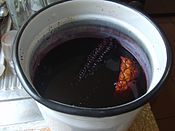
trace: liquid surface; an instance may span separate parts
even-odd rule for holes
[[[131,101],[141,96],[145,93],[147,88],[145,75],[141,67],[134,57],[126,50],[116,41],[114,43],[109,51],[107,50],[103,57],[100,57],[100,53],[96,59],[102,58],[100,62],[96,62],[95,66],[91,66],[90,71],[85,73],[83,69],[87,64],[90,57],[91,60],[93,58],[93,51],[105,40],[102,38],[78,38],[76,39],[70,40],[60,45],[53,49],[42,59],[40,63],[36,68],[34,75],[33,82],[36,88],[41,95],[45,98],[51,99],[62,103],[82,107],[99,108],[106,107],[110,107],[120,105]],[[134,60],[139,71],[139,75],[132,87],[124,91],[120,92],[116,92],[115,88],[117,83],[120,71],[121,60],[121,56]],[[82,71],[86,75],[82,75]],[[101,53],[105,51],[103,50]]]

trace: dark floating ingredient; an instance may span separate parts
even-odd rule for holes
[[[106,38],[100,42],[100,43],[89,55],[87,59],[87,61],[80,71],[78,77],[79,82],[80,80],[85,79],[89,76],[94,75],[95,72],[100,64],[104,62],[105,56],[108,55],[113,48],[117,46],[113,44],[117,44],[115,40],[112,38]]]

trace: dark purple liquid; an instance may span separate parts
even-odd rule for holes
[[[129,102],[143,95],[147,91],[146,79],[145,75],[141,67],[134,57],[126,50],[116,41],[111,50],[107,52],[104,56],[102,61],[94,68],[90,75],[88,75],[82,79],[79,78],[81,72],[83,67],[86,63],[89,55],[95,50],[104,39],[102,38],[75,38],[77,39],[70,40],[60,45],[53,49],[42,59],[40,63],[37,67],[34,73],[34,77],[33,82],[35,86],[38,91],[43,97],[57,101],[63,103],[76,106],[85,107],[90,107],[95,108],[116,106],[122,104]],[[120,56],[125,56],[134,60],[135,60],[137,67],[139,70],[139,76],[136,81],[136,85],[122,92],[115,92],[115,83],[117,82],[120,70]]]

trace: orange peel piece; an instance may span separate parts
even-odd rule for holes
[[[139,72],[137,66],[136,68],[136,64],[135,61],[129,58],[121,56],[121,60],[120,71],[118,80],[116,84],[116,88],[115,86],[117,92],[120,91],[124,91],[131,87],[132,83],[138,76]]]

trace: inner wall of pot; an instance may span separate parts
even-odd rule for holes
[[[118,40],[120,44],[132,54],[137,60],[142,67],[146,75],[147,83],[147,87],[149,87],[151,82],[152,77],[151,64],[148,57],[149,55],[145,48],[140,45],[145,45],[143,44],[137,44],[141,42],[136,36],[131,36],[133,37],[127,35],[128,30],[125,28],[117,26],[109,22],[109,23],[105,21],[99,20],[78,20],[80,21],[75,21],[68,23],[66,23],[58,27],[57,28],[56,23],[53,24],[48,27],[48,32],[42,33],[41,38],[33,45],[37,45],[33,48],[33,52],[30,59],[30,63],[31,63],[29,68],[30,70],[30,76],[31,80],[33,79],[35,70],[37,66],[45,55],[52,49],[60,44],[64,43],[64,42],[72,39],[86,37],[103,38],[112,37]]]

